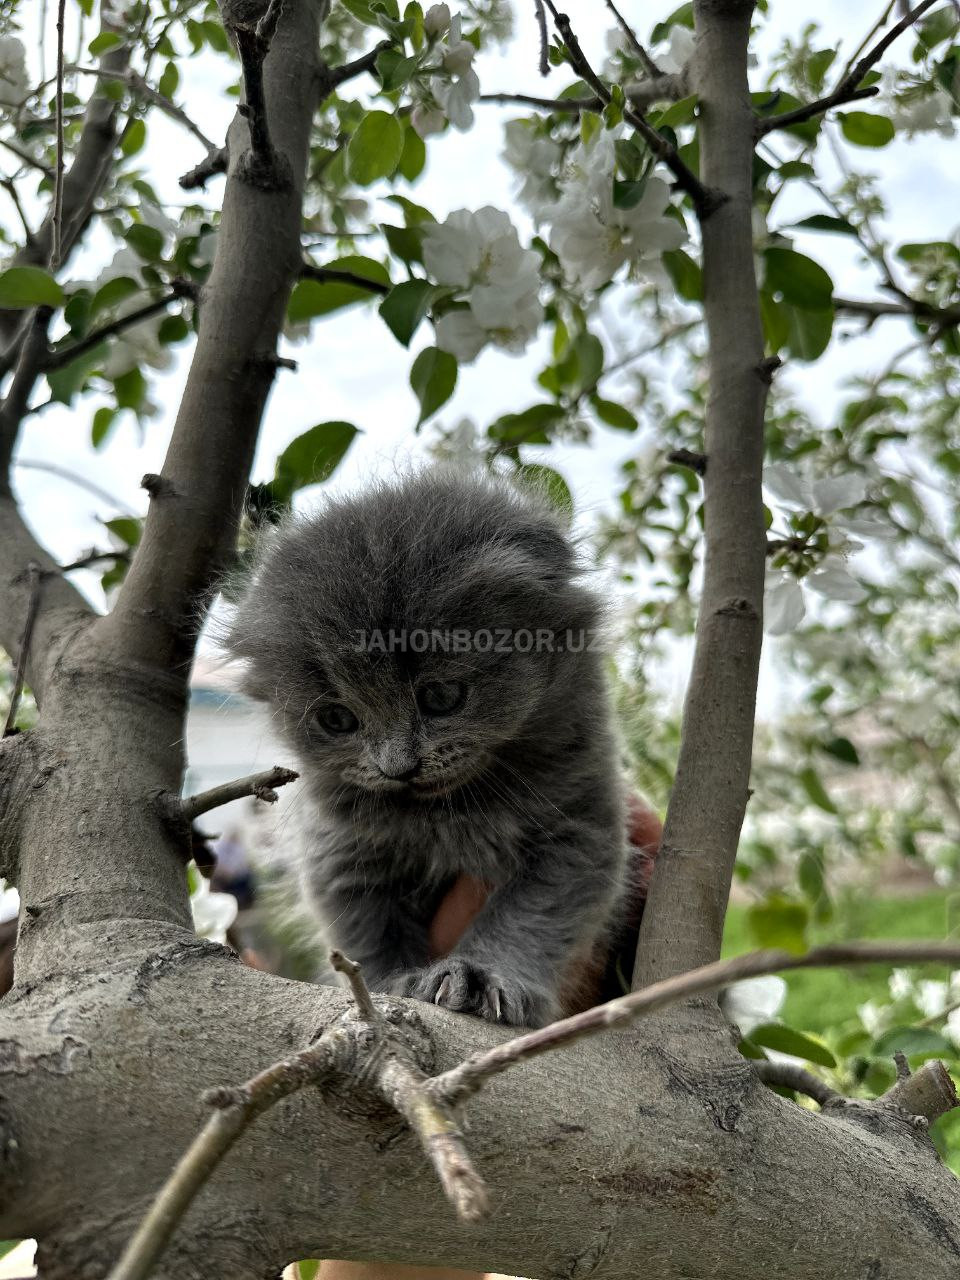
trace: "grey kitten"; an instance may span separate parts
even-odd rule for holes
[[[228,642],[234,655],[246,660],[245,690],[271,706],[281,732],[296,752],[313,807],[307,824],[306,886],[327,940],[360,963],[371,987],[517,1025],[539,1026],[556,1017],[571,971],[599,939],[614,930],[627,879],[624,799],[601,656],[593,647],[600,611],[598,599],[581,582],[574,549],[556,515],[501,481],[430,470],[347,498],[330,499],[316,515],[291,520],[266,547],[242,598]],[[428,927],[445,894],[463,873],[490,886],[489,898],[450,955],[437,961],[429,954]]]

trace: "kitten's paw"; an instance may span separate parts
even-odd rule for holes
[[[475,1015],[490,1021],[519,1026],[539,1026],[550,1020],[552,1008],[550,999],[543,993],[527,990],[518,982],[503,977],[475,961],[460,956],[450,956],[424,969],[400,975],[393,984],[393,994],[411,997],[455,1011]]]

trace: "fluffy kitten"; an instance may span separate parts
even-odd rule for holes
[[[307,823],[306,886],[327,941],[361,963],[370,986],[517,1025],[539,1026],[555,1017],[572,967],[614,928],[625,897],[626,851],[624,799],[601,656],[595,644],[600,603],[582,583],[572,544],[554,513],[502,482],[430,470],[347,498],[330,499],[313,517],[291,519],[266,545],[240,604],[228,643],[246,662],[245,690],[271,706],[281,733],[295,750],[312,805]],[[439,902],[462,873],[477,878],[493,890],[451,955],[436,961],[429,954],[428,929]]]

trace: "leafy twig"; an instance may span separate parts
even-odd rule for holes
[[[57,24],[56,125],[56,155],[55,184],[52,215],[52,229],[50,263],[51,269],[56,270],[61,264],[61,254],[63,201],[63,186],[65,166],[64,153],[64,42],[65,0],[58,0]]]
[[[473,1055],[458,1066],[434,1078],[430,1087],[452,1104],[478,1091],[490,1078],[526,1060],[606,1030],[627,1025],[637,1019],[695,995],[705,994],[740,979],[796,969],[876,963],[960,963],[960,944],[917,942],[854,942],[817,947],[801,955],[769,949],[711,963],[665,979],[634,992],[503,1043],[490,1050]]]
[[[761,137],[770,132],[803,122],[847,102],[876,94],[876,87],[859,88],[860,83],[869,70],[878,62],[892,43],[939,0],[923,0],[912,9],[868,52],[861,57],[852,68],[844,72],[834,89],[822,98],[793,110],[758,122],[756,130],[757,136]]]
[[[636,33],[619,11],[612,0],[606,0],[607,7],[613,15],[625,36],[629,44],[651,78],[656,78],[662,76],[661,70],[637,37]]]
[[[675,147],[642,116],[626,105],[622,115],[641,136],[655,156],[670,169],[679,188],[689,194],[700,217],[706,217],[724,200],[720,194],[709,190],[683,161]],[[607,106],[612,102],[612,95],[605,83],[594,71],[584,54],[574,33],[569,19],[566,14],[558,12],[552,0],[545,0],[553,15],[555,24],[566,48],[573,69],[594,91],[599,99]]]
[[[246,796],[253,796],[271,804],[278,799],[275,788],[286,785],[300,777],[297,772],[283,766],[274,766],[272,769],[226,783],[180,801],[179,806],[181,814],[190,823],[204,813]]]
[[[344,83],[366,72],[375,70],[377,58],[381,52],[394,47],[395,42],[389,39],[381,41],[372,49],[357,58],[338,67],[322,69],[321,73],[323,86],[325,95],[337,88]]]
[[[603,107],[604,101],[596,96],[588,98],[560,98],[554,99],[519,93],[495,92],[480,95],[479,101],[504,105],[514,104],[527,105],[553,112],[576,114],[586,111],[598,112]],[[632,105],[642,108],[657,102],[675,101],[686,94],[686,82],[680,74],[661,74],[648,80],[634,81],[624,87],[625,96]]]
[[[182,298],[195,296],[195,291],[190,281],[174,281],[168,293],[144,305],[89,333],[77,342],[60,347],[50,352],[43,365],[45,372],[64,367],[102,342],[147,319],[166,310],[172,302]]]
[[[300,273],[301,278],[314,280],[323,283],[342,283],[352,285],[370,292],[384,296],[390,292],[390,286],[351,271],[317,266],[311,263],[303,263]]]
[[[39,605],[40,594],[42,586],[42,571],[37,563],[32,561],[27,565],[26,574],[29,587],[29,599],[17,659],[13,686],[5,725],[2,736],[5,738],[13,734],[23,689],[30,646]]]

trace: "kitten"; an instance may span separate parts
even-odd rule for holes
[[[295,750],[310,802],[304,881],[327,941],[360,963],[371,987],[517,1025],[540,1026],[557,1016],[573,966],[616,927],[627,893],[625,802],[597,632],[599,599],[583,585],[573,547],[557,516],[500,480],[429,470],[348,498],[331,498],[315,516],[291,519],[265,546],[238,607],[227,644],[246,663],[245,690],[271,707],[282,735]],[[463,873],[490,886],[490,896],[450,956],[434,961],[429,952],[428,929],[440,900]]]

